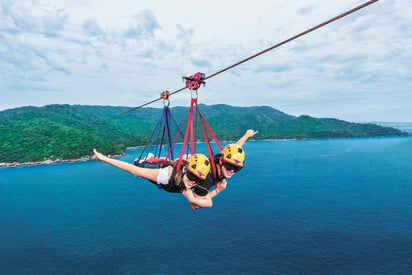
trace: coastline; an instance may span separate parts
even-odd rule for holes
[[[17,162],[5,163],[7,162],[0,163],[0,168],[6,168],[21,167],[30,166],[47,165],[65,163],[72,163],[93,160],[89,155],[88,157],[82,157],[78,159],[56,160],[49,160],[33,162],[22,162],[24,163]],[[406,136],[388,136],[366,137],[349,137],[343,138],[345,137],[335,138],[318,138],[314,139],[310,138],[302,138],[280,139],[272,139],[248,140],[248,142],[259,141],[295,141],[316,140],[339,139],[354,139],[358,138],[362,139],[367,138],[380,138],[407,137],[411,137],[412,135]],[[125,148],[124,152],[144,146],[140,145],[138,146],[133,146]],[[126,154],[124,153],[119,155],[107,155],[111,158],[125,156]],[[222,143],[231,142],[235,142],[233,141],[221,141]],[[198,143],[204,143],[203,141]]]
[[[93,160],[93,158],[89,156],[87,157],[82,157],[78,159],[56,160],[35,161],[31,162],[0,162],[0,169],[3,168],[23,167],[30,166],[51,165],[55,164],[68,163],[82,162],[83,161]],[[138,145],[136,146],[126,147],[123,152],[125,152],[128,150],[131,150],[143,147],[146,147],[143,145]],[[126,155],[125,153],[118,155],[109,155],[107,156],[113,158],[117,157],[120,157]]]
[[[93,160],[93,158],[91,157],[82,157],[78,159],[56,160],[49,160],[41,161],[29,162],[25,162],[19,163],[21,162],[4,163],[0,163],[0,169],[3,168],[23,167],[28,166],[33,166],[48,165],[66,163],[73,163],[86,161]],[[107,155],[110,157],[120,157],[125,155],[123,154],[121,155]]]
[[[27,162],[19,163],[21,162],[4,163],[0,163],[0,168],[9,168],[16,167],[29,166],[46,165],[64,163],[71,163],[85,161],[93,159],[90,157],[83,157],[78,159],[58,160],[49,160],[33,162]]]

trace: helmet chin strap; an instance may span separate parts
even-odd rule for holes
[[[223,173],[222,168],[223,170],[222,166],[223,166],[221,158],[219,158],[219,163],[217,171],[219,181],[220,180],[226,179],[227,178],[223,175],[222,175]]]

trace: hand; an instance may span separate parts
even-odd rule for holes
[[[226,187],[227,186],[227,182],[226,179],[223,179],[223,180],[217,183],[216,186],[217,191],[219,192],[223,191]]]
[[[196,210],[201,208],[201,207],[195,204],[191,203],[190,205],[193,210]]]
[[[92,158],[98,161],[102,161],[105,156],[102,154],[96,151],[98,150],[94,149],[93,148],[93,152],[94,154]]]
[[[255,131],[251,129],[250,129],[246,131],[246,135],[249,137],[253,137],[254,135],[258,133],[258,131]]]

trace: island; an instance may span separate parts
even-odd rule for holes
[[[106,120],[131,109],[125,106],[100,106],[56,104],[40,107],[29,106],[0,111],[0,166],[9,166],[40,163],[49,163],[90,159],[93,148],[98,148],[103,153],[111,155],[121,155],[126,148],[140,146],[149,144],[152,133],[162,113],[162,108],[142,108],[114,119]],[[317,118],[306,115],[296,116],[290,115],[268,106],[240,107],[221,104],[217,105],[206,105],[200,104],[199,108],[219,140],[228,141],[235,140],[244,134],[247,129],[257,129],[260,133],[254,137],[258,140],[273,139],[315,139],[408,136],[408,133],[391,127],[386,127],[370,123],[359,123],[349,122],[333,118]],[[174,117],[179,124],[184,120],[188,111],[188,107],[172,107],[171,111]]]

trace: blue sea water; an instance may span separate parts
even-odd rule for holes
[[[182,195],[166,193],[145,180],[138,179],[127,173],[97,161],[0,169],[0,274],[272,274],[412,274],[412,137],[398,138],[247,142],[245,146],[247,160],[245,168],[229,181],[227,189],[215,198],[213,208],[193,211]],[[136,148],[120,159],[132,162],[138,152]]]

